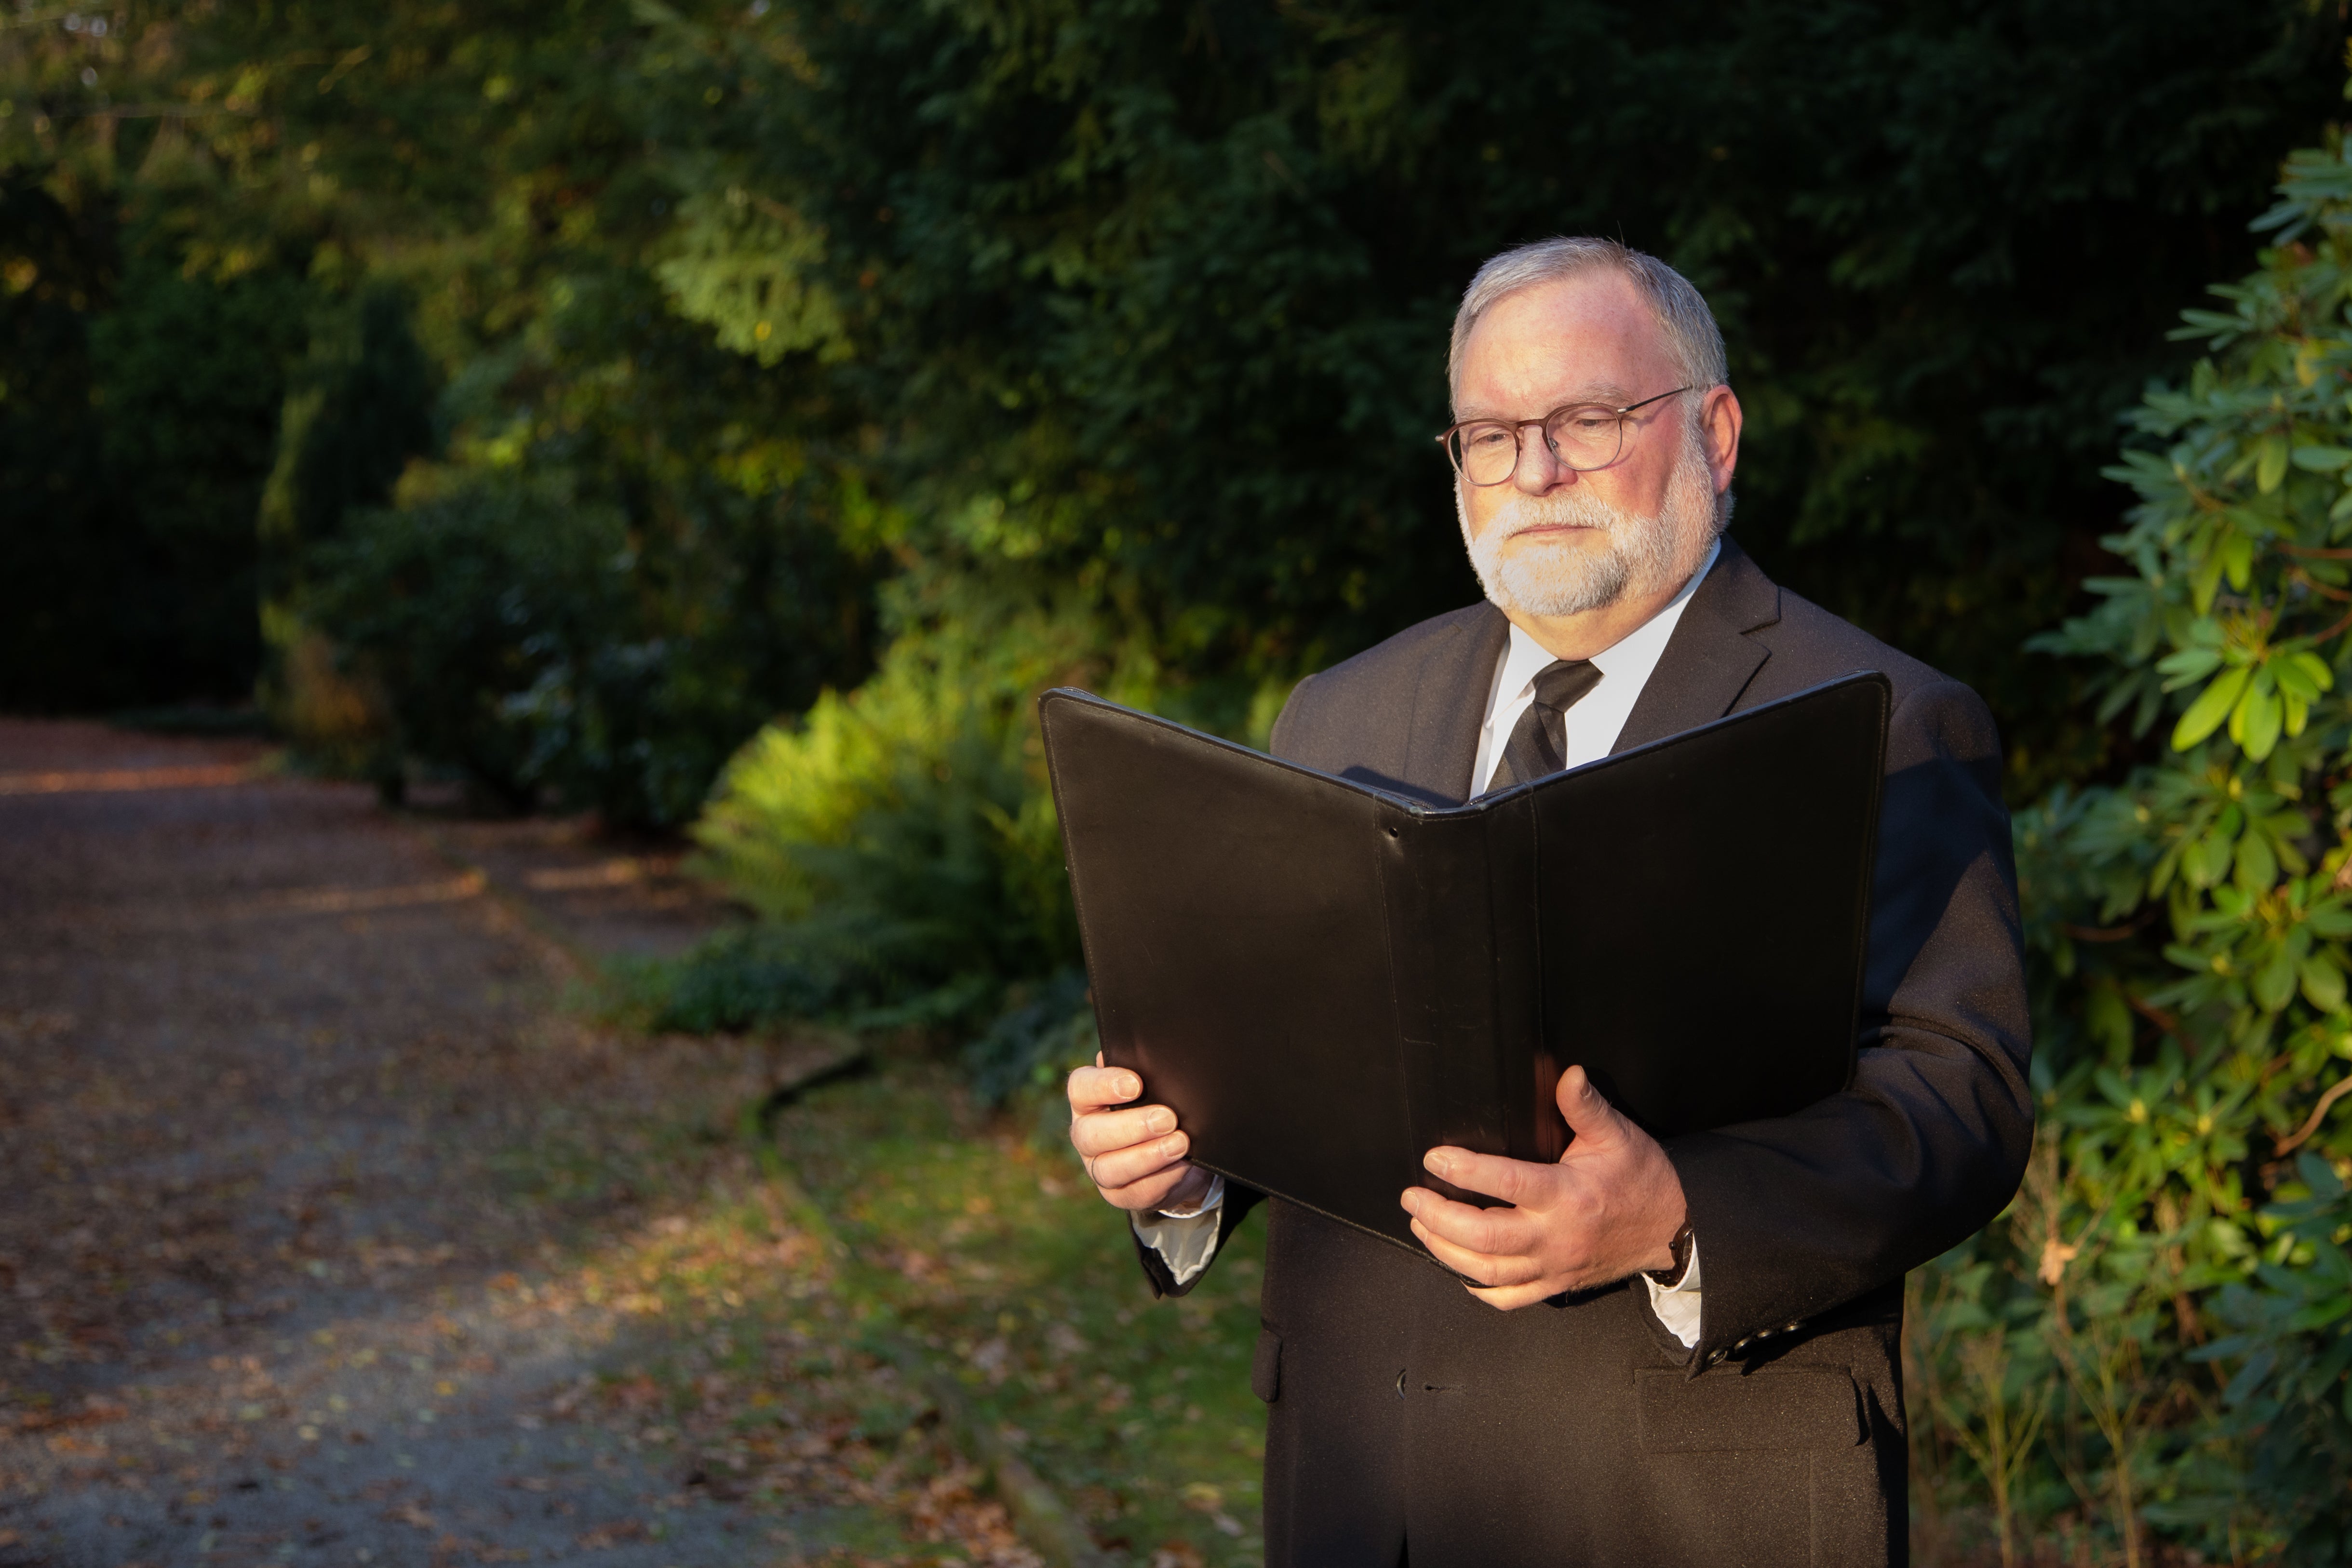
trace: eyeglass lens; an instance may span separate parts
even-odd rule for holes
[[[1544,436],[1554,456],[1569,469],[1586,470],[1605,466],[1616,458],[1622,440],[1622,416],[1614,409],[1595,405],[1558,410],[1543,425]],[[1458,430],[1459,458],[1464,474],[1474,485],[1488,486],[1510,479],[1520,454],[1519,427],[1497,421],[1468,424]]]

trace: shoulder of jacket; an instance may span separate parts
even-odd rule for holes
[[[1485,618],[1500,614],[1483,601],[1418,622],[1362,652],[1301,680],[1290,693],[1270,735],[1268,746],[1276,755],[1295,757],[1314,750],[1316,737],[1327,737],[1348,727],[1350,715],[1391,708],[1400,698],[1408,702],[1431,661],[1466,639],[1490,632]]]
[[[1478,634],[1486,618],[1500,613],[1483,601],[1424,620],[1394,634],[1381,643],[1306,678],[1314,684],[1318,695],[1327,692],[1335,695],[1364,685],[1383,683],[1417,668],[1424,659],[1456,637]]]
[[[1963,757],[2000,756],[1999,725],[1980,695],[1964,683],[1894,647],[1784,587],[1780,622],[1769,629],[1775,662],[1787,661],[1780,676],[1785,690],[1792,690],[1857,670],[1875,670],[1887,675],[1892,686],[1890,758],[1901,759],[1925,750]]]
[[[1946,685],[1966,693],[1969,688],[1923,661],[1909,655],[1789,589],[1781,587],[1779,622],[1763,632],[1772,643],[1774,654],[1803,667],[1808,680],[1825,679],[1853,670],[1874,669],[1885,674],[1894,685],[1894,696],[1898,706],[1916,692]]]

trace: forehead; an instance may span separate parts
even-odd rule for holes
[[[1513,413],[1529,417],[1570,401],[1630,402],[1672,387],[1675,363],[1656,317],[1632,281],[1612,268],[1602,268],[1513,292],[1489,308],[1477,321],[1465,347],[1454,399],[1459,414]]]

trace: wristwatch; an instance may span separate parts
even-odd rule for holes
[[[1645,1277],[1662,1288],[1671,1289],[1678,1285],[1687,1273],[1692,1255],[1693,1229],[1687,1219],[1675,1232],[1670,1242],[1673,1261],[1670,1267],[1664,1270],[1645,1271]]]

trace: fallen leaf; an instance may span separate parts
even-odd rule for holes
[[[594,1528],[577,1536],[574,1542],[583,1549],[595,1550],[610,1547],[623,1542],[646,1539],[646,1527],[636,1520],[622,1520]]]

